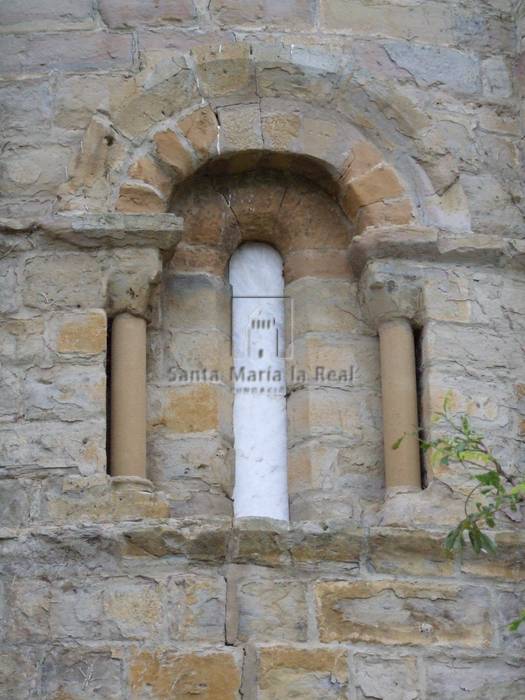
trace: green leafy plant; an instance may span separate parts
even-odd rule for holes
[[[525,501],[525,481],[505,470],[486,443],[484,437],[472,427],[469,417],[464,415],[454,418],[451,414],[451,397],[448,393],[444,400],[443,409],[432,418],[433,423],[444,423],[448,429],[447,433],[429,441],[418,437],[423,452],[430,452],[432,464],[448,465],[452,463],[460,463],[467,470],[473,470],[472,478],[475,483],[466,498],[464,506],[465,516],[447,535],[443,546],[450,551],[461,549],[470,544],[476,554],[496,552],[496,543],[485,530],[496,528],[496,516],[500,513],[516,512],[521,502]],[[509,628],[514,632],[525,620],[525,609],[518,618],[510,623]],[[405,437],[401,436],[392,447],[397,449]]]

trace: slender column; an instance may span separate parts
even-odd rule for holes
[[[110,470],[112,476],[130,476],[146,478],[146,320],[123,311],[114,317],[112,328],[111,349],[111,401]]]
[[[402,487],[421,489],[420,462],[419,446],[417,436],[418,421],[415,352],[412,327],[406,318],[396,318],[382,321],[379,325],[383,417],[385,472],[386,490]],[[401,436],[405,436],[397,450],[393,450],[392,446]]]

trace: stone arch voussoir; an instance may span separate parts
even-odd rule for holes
[[[73,211],[118,211],[132,213],[168,212],[172,189],[204,167],[220,167],[229,174],[262,166],[300,171],[314,179],[323,172],[325,189],[330,189],[360,233],[369,226],[426,223],[415,197],[417,175],[407,166],[400,167],[380,144],[372,142],[352,124],[339,105],[346,69],[341,59],[316,51],[278,46],[252,47],[244,42],[208,47],[198,47],[188,54],[160,63],[151,70],[137,76],[120,102],[110,113],[95,113],[84,137],[82,147],[70,179],[59,191],[59,209]]]

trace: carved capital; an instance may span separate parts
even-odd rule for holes
[[[111,257],[108,284],[107,312],[111,317],[125,312],[148,319],[149,313],[149,303],[152,290],[159,281],[162,269],[162,260],[158,250],[151,248],[114,250]]]
[[[376,327],[386,321],[398,318],[405,318],[411,321],[417,321],[421,312],[422,302],[422,291],[423,281],[418,274],[412,274],[405,265],[400,264],[396,261],[378,260],[369,263],[364,270],[360,280],[360,291],[364,305],[371,320]]]

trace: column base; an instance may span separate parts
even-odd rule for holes
[[[136,476],[113,476],[110,480],[113,489],[120,492],[125,491],[138,491],[148,493],[153,493],[154,487],[152,482],[148,479]]]

